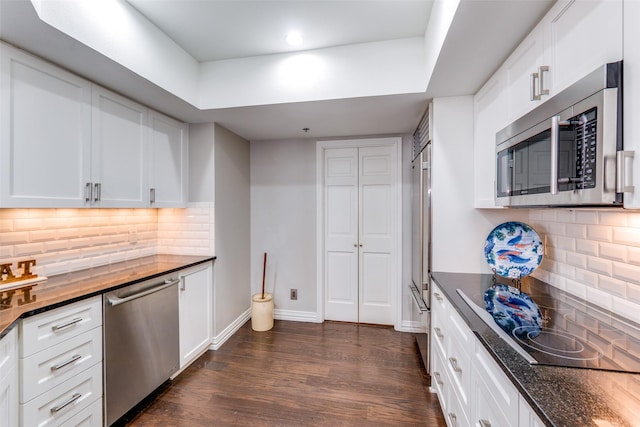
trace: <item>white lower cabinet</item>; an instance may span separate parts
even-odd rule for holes
[[[209,263],[180,272],[179,311],[180,361],[180,369],[184,368],[193,361],[208,348],[211,342],[212,328],[212,265]]]
[[[20,424],[12,424],[26,427],[64,426],[102,426],[102,396],[103,392],[102,343],[102,312],[101,295],[71,304],[23,319],[19,327],[20,334],[19,371],[20,378],[19,409]]]
[[[432,308],[431,335],[432,385],[438,397],[448,427],[478,426],[483,427],[540,427],[544,425],[525,401],[516,388],[468,326],[436,284],[432,282]]]
[[[18,363],[18,339],[17,328],[13,328],[0,342],[0,426],[17,426],[19,423],[19,408],[18,404],[19,388]]]

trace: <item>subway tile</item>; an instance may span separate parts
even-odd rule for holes
[[[29,232],[29,240],[32,242],[46,242],[58,239],[57,230],[54,229],[48,230],[35,230]]]
[[[575,244],[576,242],[576,251],[586,255],[597,256],[599,248],[598,243],[593,241],[587,240],[576,239]]]
[[[4,233],[14,231],[13,224],[13,219],[5,219],[0,217],[0,233]],[[2,210],[1,208],[0,211]]]
[[[599,245],[599,254],[601,257],[616,261],[626,262],[627,258],[627,247],[622,245],[601,242]]]
[[[634,247],[628,247],[627,250],[629,263],[637,265],[640,265],[640,248]]]
[[[549,279],[549,284],[550,284],[555,287],[562,290],[565,290],[566,284],[566,279],[565,277],[554,272],[549,272],[548,281]]]
[[[565,283],[565,290],[573,295],[577,296],[583,299],[586,299],[587,286],[574,280],[568,279]]]
[[[19,232],[9,232],[0,234],[0,245],[13,245],[17,244],[28,243],[29,233],[25,231]]]
[[[559,236],[565,236],[567,233],[566,228],[567,224],[556,222],[549,222],[545,228],[544,234],[549,234]],[[535,230],[539,233],[541,233],[540,226]]]
[[[16,257],[26,257],[35,256],[44,252],[44,247],[42,243],[31,243],[27,244],[20,244],[14,246],[14,253]]]
[[[14,246],[12,245],[1,245],[0,248],[0,260],[2,260],[13,257],[14,256],[13,252]]]
[[[629,245],[638,247],[640,244],[640,228],[622,227],[613,227],[613,241],[616,243]]]
[[[613,266],[612,261],[606,260],[607,259],[597,258],[591,256],[587,258],[587,267],[590,271],[610,276],[612,275]]]
[[[628,225],[630,227],[636,228],[640,228],[640,212],[636,210],[637,211],[630,211],[626,212]]]
[[[565,258],[567,264],[583,269],[587,269],[587,256],[576,252],[567,252]]]
[[[612,296],[603,291],[599,289],[589,287],[587,290],[587,300],[592,303],[601,307],[611,310],[612,306]]]
[[[598,224],[598,212],[589,210],[575,210],[575,222],[585,224]]]
[[[627,226],[628,222],[628,217],[625,212],[615,211],[602,211],[598,212],[599,220],[599,225],[623,226]]]
[[[537,209],[533,208],[529,210],[529,217],[528,217],[530,222],[543,220],[542,219],[542,211],[541,209]]]
[[[632,301],[640,304],[640,285],[632,284],[634,283],[630,283],[628,284],[627,285],[627,295],[628,299]]]
[[[583,269],[576,268],[575,273],[575,280],[589,287],[597,287],[599,277],[598,274],[587,270]]]
[[[619,297],[611,297],[612,302],[612,306],[611,310],[618,314],[635,322],[640,323],[640,304],[635,303]]]
[[[576,248],[575,239],[569,237],[559,236],[553,236],[550,240],[552,246],[557,249],[561,249],[571,251],[575,251]]]
[[[558,210],[556,215],[556,219],[558,222],[569,223],[575,223],[575,211],[570,209],[561,209],[559,210]]]
[[[627,288],[627,284],[622,280],[610,277],[604,276],[600,276],[598,285],[598,289],[602,290],[612,295],[616,295],[622,297],[626,297]]]
[[[608,226],[594,225],[587,225],[587,238],[590,240],[595,240],[599,241],[612,242],[612,233],[613,235],[612,227]]]
[[[640,285],[640,266],[636,266],[623,263],[619,262],[613,262],[613,276],[619,279],[635,283]]]
[[[584,224],[566,224],[566,233],[565,231],[566,236],[572,237],[580,239],[587,239],[587,226]]]

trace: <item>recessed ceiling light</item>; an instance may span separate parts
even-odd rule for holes
[[[297,31],[290,31],[286,36],[285,40],[289,45],[294,46],[298,46],[302,44],[303,40],[302,35]]]

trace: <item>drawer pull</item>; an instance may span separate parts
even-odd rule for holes
[[[52,326],[52,330],[54,331],[58,331],[63,329],[74,325],[80,322],[84,319],[81,317],[77,317],[67,322],[60,324]]]
[[[76,401],[81,398],[82,395],[79,393],[75,393],[70,399],[60,405],[51,408],[51,412],[53,413],[57,413]]]
[[[57,365],[52,366],[51,369],[52,371],[56,371],[72,363],[73,363],[82,358],[82,356],[78,354],[77,354],[73,356],[68,360]]]
[[[444,301],[443,300],[443,297],[439,294],[440,293],[434,292],[434,295],[436,299],[440,302]]]
[[[457,426],[457,418],[455,414],[453,413],[449,413],[448,416],[451,422],[452,426]]]
[[[491,427],[491,423],[489,421],[482,419],[480,419],[479,422],[480,427]]]
[[[440,385],[441,387],[444,384],[441,378],[441,374],[435,370],[434,375],[436,379],[436,383]]]
[[[435,333],[438,338],[443,338],[444,336],[444,335],[439,327],[435,327],[434,330]]]
[[[450,357],[449,360],[450,363],[454,371],[454,372],[461,373],[462,371],[462,369],[458,366],[458,362],[456,358],[452,357]]]

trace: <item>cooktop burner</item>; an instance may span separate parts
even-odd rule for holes
[[[527,326],[520,327],[509,333],[502,330],[484,308],[484,294],[467,295],[459,289],[458,292],[469,306],[493,329],[515,349],[532,364],[572,367],[640,373],[640,325],[626,319],[614,313],[552,287],[536,279],[529,278],[528,282],[523,284],[523,291],[529,294],[540,310],[543,320],[543,328],[527,334]]]

